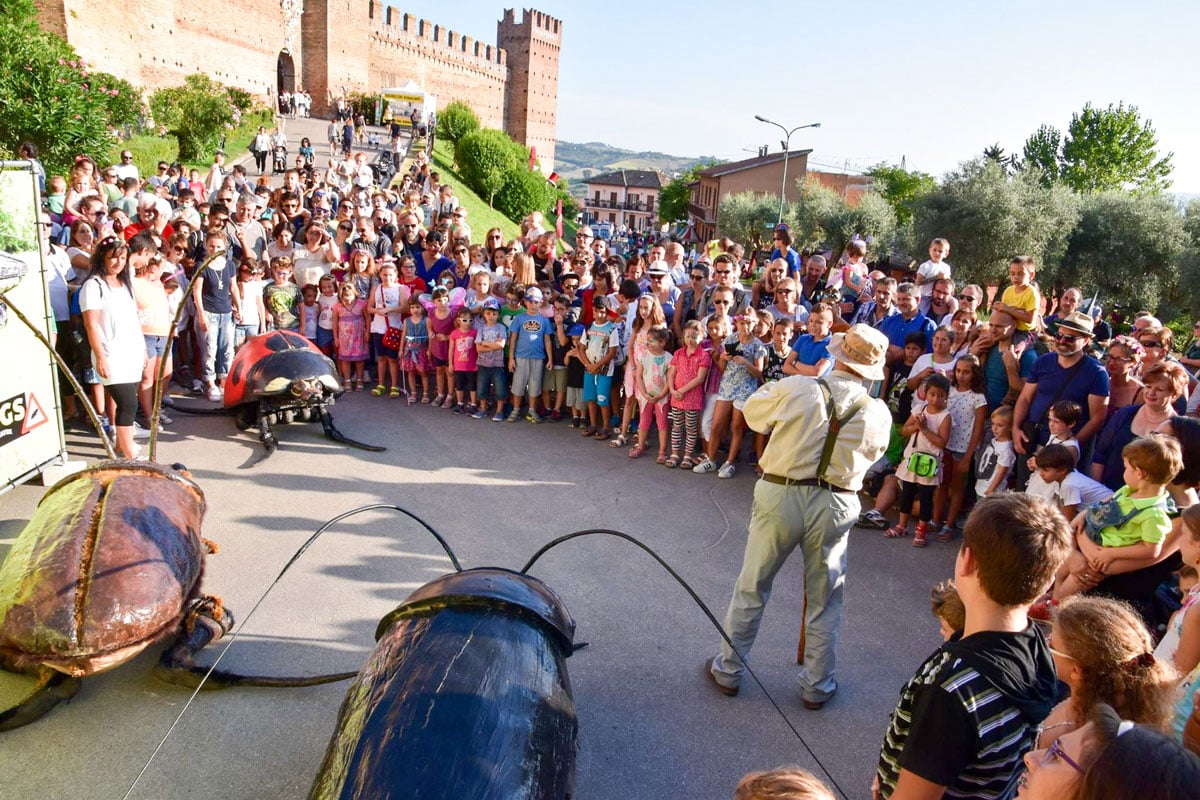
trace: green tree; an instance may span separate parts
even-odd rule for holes
[[[508,172],[503,188],[496,196],[496,208],[511,220],[518,221],[534,210],[548,211],[552,200],[551,187],[540,172],[529,170],[527,166],[528,151],[523,148],[524,154],[524,161],[519,167]]]
[[[177,139],[179,146],[179,158],[183,161],[197,161],[208,157],[217,146],[221,133],[233,124],[233,108],[225,88],[203,73],[186,76],[185,85],[160,89],[152,95],[150,105],[156,121],[166,126]]]
[[[486,199],[490,207],[495,207],[495,198],[507,182],[510,172],[516,169],[528,169],[521,161],[523,148],[511,139],[507,133],[493,129],[482,129],[470,133],[459,139],[455,146],[454,157],[464,181],[478,194]]]
[[[109,124],[116,129],[130,128],[137,125],[144,109],[144,105],[140,91],[129,82],[107,73],[97,72],[92,74],[92,85],[99,93],[107,112]]]
[[[41,159],[50,173],[64,173],[73,162],[74,156],[81,153],[97,155],[107,152],[113,140],[109,130],[108,94],[102,97],[92,72],[69,44],[59,37],[45,32],[37,26],[34,6],[26,0],[7,0],[0,15],[0,127],[11,148],[21,141],[32,141],[38,146]]]
[[[934,188],[935,182],[931,175],[918,171],[910,171],[880,162],[865,173],[874,179],[874,188],[891,206],[899,223],[903,225],[909,223],[912,218],[912,204],[917,198]]]
[[[762,249],[766,232],[772,229],[778,220],[778,199],[769,194],[749,191],[728,195],[720,201],[717,212],[717,229],[719,234],[749,245],[753,250]]]
[[[459,100],[451,102],[437,114],[437,137],[454,144],[471,132],[481,128],[479,117],[467,103]]]
[[[897,218],[894,210],[888,201],[876,191],[864,193],[856,205],[851,206],[843,201],[823,223],[826,233],[824,243],[837,257],[856,235],[864,239],[868,247],[867,258],[873,260],[878,258],[893,244],[897,231]]]
[[[1187,236],[1187,243],[1177,259],[1177,291],[1174,299],[1179,307],[1186,309],[1200,309],[1200,199],[1195,199],[1188,204],[1183,220],[1184,229]]]
[[[814,177],[810,176],[800,181],[800,195],[798,200],[785,206],[784,219],[790,225],[794,248],[801,252],[811,251],[827,245],[830,234],[829,224],[844,210],[845,202],[834,190],[823,185]]]
[[[1189,242],[1184,219],[1169,198],[1160,194],[1132,193],[1111,190],[1086,196],[1083,200],[1080,217],[1069,238],[1058,276],[1061,285],[1080,285],[1087,295],[1098,290],[1103,304],[1119,302],[1127,307],[1157,309],[1174,294],[1177,275],[1174,266]]]
[[[1150,120],[1142,121],[1136,106],[1109,105],[1107,109],[1096,109],[1090,103],[1073,116],[1062,147],[1062,180],[1077,191],[1087,193],[1134,187],[1143,190],[1160,190],[1169,188],[1172,154],[1159,158],[1157,138]]]
[[[1048,186],[1059,179],[1061,170],[1060,160],[1062,141],[1061,132],[1055,127],[1044,124],[1026,140],[1023,151],[1025,165],[1039,170],[1042,184]]]
[[[698,180],[699,172],[721,163],[715,159],[709,159],[677,175],[661,189],[659,197],[659,223],[674,223],[687,218],[691,195],[690,184]]]
[[[947,175],[941,185],[919,198],[914,205],[914,238],[922,245],[937,237],[948,238],[952,248],[950,257],[956,281],[983,283],[1004,280],[1007,263],[1013,256],[1021,254],[1034,257],[1039,266],[1038,280],[1045,286],[1053,284],[1055,271],[1079,214],[1079,199],[1063,186],[1042,187],[1037,173],[1025,169],[1009,177],[996,163],[981,158],[963,164],[959,169]]]

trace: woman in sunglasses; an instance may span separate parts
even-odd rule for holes
[[[1193,797],[1200,782],[1200,760],[1177,743],[1151,727],[1124,720],[1109,706],[1100,703],[1091,713],[1086,725],[1054,739],[1046,748],[1031,751],[1024,757],[1026,771],[1018,780],[1018,800],[1123,800],[1130,798],[1141,800],[1182,800]]]

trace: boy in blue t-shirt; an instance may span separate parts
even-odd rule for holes
[[[783,366],[783,374],[788,375],[804,375],[812,377],[820,377],[831,371],[833,360],[827,349],[831,339],[831,329],[833,318],[833,308],[826,303],[820,302],[814,305],[807,322],[808,333],[801,335],[792,346],[791,351]]]
[[[513,318],[509,326],[509,368],[512,373],[512,410],[507,419],[510,424],[519,421],[522,400],[528,392],[529,402],[527,420],[536,424],[544,421],[537,408],[541,393],[543,373],[547,356],[551,351],[551,337],[554,322],[541,314],[542,292],[538,287],[532,286],[525,290],[524,300],[525,310]]]

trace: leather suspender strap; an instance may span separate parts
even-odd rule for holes
[[[865,408],[870,401],[870,395],[865,393],[851,404],[844,415],[840,417],[836,416],[836,408],[830,388],[824,379],[818,378],[818,383],[825,398],[829,425],[817,471],[817,480],[824,482],[825,474],[831,460],[837,437],[841,429],[858,413]]]

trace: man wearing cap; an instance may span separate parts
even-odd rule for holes
[[[1057,401],[1073,401],[1079,404],[1082,414],[1075,436],[1084,454],[1093,436],[1099,432],[1106,419],[1109,400],[1109,380],[1106,368],[1085,353],[1094,331],[1091,316],[1080,312],[1074,312],[1058,321],[1055,346],[1055,351],[1042,356],[1036,360],[1016,402],[1013,418],[1013,445],[1019,455],[1032,455],[1038,446],[1045,443],[1049,436],[1047,420],[1050,407]],[[1017,489],[1022,491],[1029,476],[1026,458],[1016,458]]]
[[[725,623],[726,631],[741,657],[723,641],[718,654],[706,664],[706,674],[722,694],[736,695],[743,671],[777,572],[794,549],[799,548],[804,562],[806,604],[803,666],[799,677],[804,707],[818,710],[837,690],[834,655],[839,634],[848,534],[861,509],[857,495],[868,467],[884,452],[889,440],[891,417],[883,401],[869,398],[862,382],[881,380],[888,342],[881,333],[862,323],[834,336],[827,348],[834,361],[833,371],[824,379],[796,375],[762,385],[746,402],[743,412],[751,429],[772,435],[758,464],[764,473],[755,486],[752,514],[742,568],[734,588]]]

